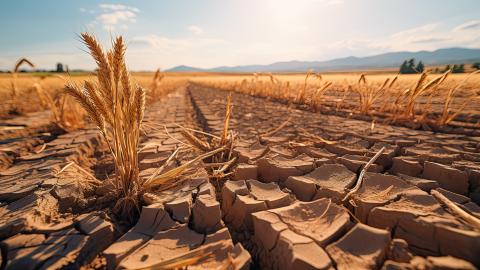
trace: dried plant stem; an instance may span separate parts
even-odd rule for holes
[[[260,135],[262,137],[267,137],[271,136],[275,134],[279,131],[281,130],[288,125],[291,121],[291,117],[289,117],[277,127],[272,130],[267,132]]]
[[[436,190],[431,190],[431,195],[438,199],[441,203],[448,207],[453,213],[459,216],[463,219],[468,223],[475,227],[475,228],[480,229],[480,219],[477,218],[471,215],[462,209],[442,194]]]
[[[350,190],[342,200],[342,202],[346,202],[349,198],[359,190],[363,182],[363,179],[365,174],[373,163],[375,162],[386,149],[385,147],[382,147],[367,163],[361,171],[356,183],[353,189]]]

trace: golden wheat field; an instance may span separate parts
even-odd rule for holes
[[[450,3],[399,1],[306,0],[296,1],[166,1],[42,3],[30,1],[28,10],[12,0],[0,4],[0,21],[14,26],[0,28],[0,35],[7,38],[0,46],[0,269],[156,269],[221,270],[400,269],[423,270],[454,269],[471,270],[480,268],[480,48],[479,2],[466,0]]]

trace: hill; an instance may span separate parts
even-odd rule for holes
[[[356,57],[352,56],[324,61],[294,61],[278,62],[266,65],[224,66],[206,69],[192,67],[183,65],[165,71],[176,72],[304,72],[310,69],[317,71],[359,70],[362,69],[399,67],[404,60],[414,58],[418,61],[422,61],[425,65],[441,65],[459,63],[470,63],[480,61],[480,49],[458,48],[448,48],[432,51],[404,52],[393,52],[365,57]]]

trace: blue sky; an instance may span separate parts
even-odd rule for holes
[[[104,1],[2,0],[0,4],[0,69],[10,69],[18,57],[28,57],[40,68],[53,68],[56,62],[63,62],[73,68],[92,68],[94,64],[79,41],[78,34],[87,30],[93,33],[106,45],[110,44],[111,36],[122,33],[128,42],[127,62],[132,70],[152,70],[159,67],[164,69],[183,64],[201,67],[211,67],[223,65],[266,64],[278,61],[299,60],[324,60],[352,55],[365,56],[386,52],[407,50],[411,51],[428,50],[455,46],[480,48],[480,0],[458,0],[454,1],[440,0],[286,0],[178,0]]]

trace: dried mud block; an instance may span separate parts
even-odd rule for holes
[[[135,269],[148,267],[166,260],[172,259],[188,252],[201,245],[204,239],[204,236],[189,229],[187,225],[183,224],[178,227],[165,231],[160,231],[149,241],[144,245],[138,249],[137,249],[120,262],[118,269]]]
[[[65,160],[51,159],[29,162],[24,162],[18,163],[7,170],[2,172],[0,178],[0,200],[8,202],[12,202],[20,199],[34,192],[43,188],[47,189],[54,188],[50,193],[60,200],[60,208],[64,211],[71,207],[77,208],[73,210],[79,210],[85,206],[84,193],[88,193],[93,192],[93,188],[86,183],[91,179],[82,172],[73,166],[69,167],[60,174],[57,175],[54,170],[60,168],[60,165],[65,167]]]
[[[63,219],[58,216],[58,200],[50,194],[45,192],[37,192],[29,195],[2,207],[0,207],[0,238],[5,238],[16,234],[23,231],[31,231],[35,230],[40,231],[51,231],[60,230],[72,226],[72,221],[68,219]]]
[[[272,145],[274,146],[269,146],[270,153],[278,154],[279,155],[288,158],[293,158],[297,156],[298,154],[297,152],[288,147],[281,145]]]
[[[211,234],[207,234],[205,238],[204,244],[209,244],[222,241],[229,241],[233,246],[233,240],[232,242],[231,236],[227,227],[224,227]]]
[[[235,150],[238,156],[238,162],[241,163],[248,163],[256,160],[260,158],[267,153],[268,149],[268,147],[260,145],[261,144],[255,144],[247,148],[243,147],[236,147]]]
[[[413,257],[412,253],[408,250],[408,243],[403,239],[394,238],[390,243],[390,245],[388,251],[387,257],[392,260],[398,262],[408,263]]]
[[[305,154],[311,157],[315,158],[324,159],[333,160],[338,156],[332,153],[323,148],[317,148],[305,146],[306,147],[298,147],[297,150],[300,153]]]
[[[225,214],[229,212],[235,201],[237,195],[244,195],[244,196],[249,194],[249,191],[245,181],[244,180],[241,180],[237,181],[226,181],[223,187],[222,188],[222,211],[224,216]]]
[[[435,180],[439,183],[440,187],[453,192],[464,195],[468,194],[468,189],[469,185],[468,176],[466,172],[444,165],[436,163],[425,161],[424,166],[423,177],[429,179]]]
[[[408,265],[399,265],[405,268],[388,268],[391,269],[410,269],[414,270],[418,269],[435,270],[470,270],[477,269],[470,263],[460,259],[453,257],[449,256],[437,257],[429,256],[425,258],[419,256],[415,256]]]
[[[226,241],[226,243],[211,244],[207,246],[206,251],[212,253],[211,259],[207,260],[200,261],[188,266],[188,269],[200,270],[215,269],[228,269],[249,270],[251,265],[252,261],[250,254],[243,247],[239,242],[234,247],[231,243],[231,241]],[[222,244],[219,249],[219,244]]]
[[[474,254],[476,250],[480,250],[480,232],[476,231],[471,227],[445,211],[435,198],[424,191],[418,190],[404,193],[399,200],[372,209],[368,217],[368,224],[378,228],[387,228],[393,230],[395,238],[400,238],[407,241],[411,250],[417,254],[425,256],[430,255],[450,255],[470,261],[478,265],[480,258]]]
[[[9,253],[8,252],[8,251],[12,251],[19,248],[25,248],[37,246],[41,244],[45,241],[46,237],[44,234],[18,234],[16,235],[6,239],[2,242],[1,241],[0,246],[5,254]]]
[[[408,157],[395,157],[391,160],[393,160],[393,164],[391,170],[392,174],[403,174],[416,177],[416,176],[420,176],[423,170],[423,167],[418,160]]]
[[[83,231],[78,231],[72,228],[50,234],[50,236],[42,241],[41,236],[34,239],[30,239],[26,246],[16,248],[11,246],[13,249],[7,251],[8,257],[8,261],[6,264],[6,269],[77,269],[84,264],[89,262],[99,253],[113,241],[113,227],[110,223],[95,215],[90,214],[80,217],[77,226]],[[35,242],[35,245],[31,242]]]
[[[235,200],[232,206],[225,216],[224,219],[225,222],[231,225],[231,227],[238,231],[244,229],[251,231],[253,230],[253,226],[251,214],[257,212],[269,209],[265,201],[259,201],[254,199],[249,196],[237,195]]]
[[[165,210],[167,210],[170,214],[173,219],[181,223],[187,223],[189,220],[191,212],[192,206],[192,197],[189,193],[188,195],[175,199],[172,201],[165,203]]]
[[[454,161],[461,160],[460,154],[456,154],[439,147],[433,147],[429,145],[418,145],[420,146],[409,147],[403,148],[404,154],[408,156],[416,156],[418,160],[424,161],[428,161],[445,164],[450,164]]]
[[[216,196],[216,192],[215,188],[210,182],[206,181],[205,183],[199,186],[198,191],[197,197],[199,195],[210,195],[214,197]]]
[[[163,208],[161,204],[145,206],[142,209],[140,217],[136,225],[106,249],[103,253],[107,261],[107,267],[110,269],[114,269],[122,259],[145,243],[150,239],[158,232],[167,230],[173,228],[176,224],[170,217],[170,216]]]
[[[316,169],[312,172],[303,176],[293,176],[288,178],[285,185],[295,194],[297,198],[303,201],[309,201],[313,199],[324,198],[322,197],[332,198],[333,201],[340,201],[346,193],[346,189],[350,188],[355,184],[356,175],[349,170],[344,166],[340,164],[325,164]]]
[[[393,159],[397,154],[399,150],[399,147],[397,146],[386,143],[381,142],[377,142],[368,150],[370,151],[369,156],[373,156],[378,152],[379,152],[382,147],[386,148],[384,152],[380,155],[376,161],[376,163],[386,168],[390,167],[393,163]]]
[[[59,203],[59,207],[60,211],[64,212],[69,209],[72,211],[77,211],[82,209],[86,207],[86,201],[85,199],[86,195],[95,193],[92,187],[89,183],[89,180],[91,180],[91,177],[86,175],[78,170],[74,168],[69,168],[64,171],[57,177],[53,179],[49,179],[54,183],[51,193],[57,199]]]
[[[86,130],[84,134],[80,134],[74,138],[73,137],[72,143],[75,144],[85,144],[89,146],[87,147],[94,148],[100,144],[102,139],[101,134],[96,130]]]
[[[361,187],[355,195],[353,199],[355,203],[354,212],[358,219],[366,224],[370,211],[375,207],[384,205],[397,198],[402,194],[419,190],[415,187],[410,185],[398,177],[394,176],[375,173],[366,173]]]
[[[158,168],[164,164],[171,154],[171,151],[163,151],[163,152],[152,154],[146,154],[139,162],[139,170],[143,170],[151,168]]]
[[[250,195],[254,197],[257,200],[266,202],[266,204],[269,209],[282,207],[289,205],[292,201],[289,194],[282,191],[280,189],[275,183],[264,183],[254,180],[247,180],[247,184],[250,191]]]
[[[40,245],[12,250],[8,252],[8,260],[5,269],[24,269],[28,270],[32,269],[59,269],[63,266],[69,265],[73,263],[76,255],[80,252],[82,248],[86,243],[88,237],[77,233],[73,233],[65,236],[54,236],[50,237]]]
[[[285,186],[292,191],[296,198],[302,201],[311,201],[317,190],[316,185],[309,176],[315,172],[318,168],[311,173],[304,176],[289,176],[285,182]]]
[[[464,259],[475,264],[476,265],[480,265],[480,257],[478,256],[478,252],[480,249],[480,231],[475,231],[470,228],[456,228],[452,226],[438,224],[435,231],[435,235],[438,242],[439,250],[441,255],[450,255],[459,258]]]
[[[454,161],[451,166],[457,169],[464,171],[468,174],[470,190],[474,190],[480,187],[480,160],[476,161],[478,162],[461,160],[462,161]]]
[[[294,159],[290,159],[279,156],[274,157],[270,158],[263,158],[258,160],[257,162],[259,178],[265,182],[273,182],[284,181],[290,176],[297,176],[305,174],[312,171],[315,165],[314,164],[315,160],[307,155],[301,154]]]
[[[193,225],[194,230],[197,232],[206,234],[207,233],[211,233],[216,231],[223,226],[222,223],[222,215],[219,203],[213,196],[205,194],[197,197],[192,211]]]
[[[350,155],[348,154],[343,156],[336,159],[337,162],[344,165],[345,166],[351,171],[356,173],[360,171],[367,163],[370,159],[369,157],[356,155]],[[383,170],[383,166],[373,163],[368,169],[369,172],[382,172]]]
[[[362,147],[358,145],[351,145],[333,144],[329,144],[325,146],[325,149],[332,153],[333,153],[340,156],[347,155],[357,155],[361,156],[365,155],[368,151],[367,149]]]
[[[479,170],[468,170],[469,178],[470,185],[471,189],[475,190],[476,189],[480,187],[480,167]]]
[[[348,232],[336,242],[326,247],[326,251],[335,262],[336,264],[336,268],[340,270],[347,269],[377,269],[382,265],[390,240],[390,232],[382,229],[374,228],[364,224],[358,223]],[[368,244],[364,243],[368,240]]]
[[[289,206],[281,208],[273,209],[252,214],[254,223],[255,238],[255,242],[259,248],[260,262],[263,267],[278,269],[329,269],[332,265],[330,260],[322,247],[323,247],[340,237],[350,226],[350,221],[348,213],[345,209],[332,203],[327,199],[321,199],[313,202],[298,202]]]
[[[452,270],[456,269],[457,270],[473,270],[477,269],[475,266],[468,262],[451,256],[436,257],[428,256],[426,259],[430,265],[432,270],[433,269]]]
[[[417,187],[424,191],[429,192],[430,192],[430,190],[438,188],[439,186],[438,182],[433,180],[425,179],[411,176],[398,173],[397,175],[408,183]]]
[[[8,203],[13,201],[18,200],[32,193],[39,188],[42,183],[47,179],[51,177],[51,174],[38,174],[34,176],[26,174],[17,175],[11,176],[2,176],[0,184],[0,200]]]
[[[258,169],[256,165],[244,164],[240,164],[235,168],[234,175],[234,180],[240,180],[257,179],[258,175]]]
[[[346,209],[337,205],[332,203],[330,199],[321,199],[311,202],[299,202],[283,208],[271,209],[253,214],[255,230],[255,237],[267,248],[273,247],[278,234],[284,230],[289,230],[314,240],[320,246],[325,246],[339,237],[350,225],[350,218]]]
[[[278,245],[271,252],[271,260],[276,260],[265,264],[271,264],[273,269],[301,269],[299,270],[308,269],[332,269],[332,263],[326,252],[311,239],[295,233],[289,230],[281,231],[278,241]]]

